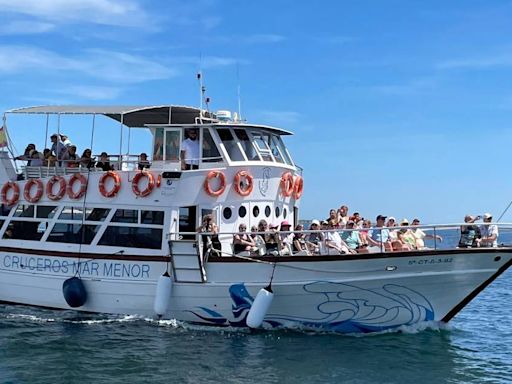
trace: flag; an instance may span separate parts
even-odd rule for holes
[[[0,148],[3,148],[7,146],[7,140],[6,131],[4,126],[3,125],[0,129]]]

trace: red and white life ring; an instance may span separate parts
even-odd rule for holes
[[[234,182],[234,188],[237,193],[242,196],[249,196],[253,189],[253,178],[251,174],[247,171],[240,171],[235,175]]]
[[[121,179],[119,175],[115,172],[113,171],[107,171],[100,177],[99,184],[99,190],[100,192],[103,196],[108,198],[113,197],[118,193],[121,187]],[[114,180],[114,184],[113,188],[109,191],[106,190],[106,188],[105,183],[108,178],[112,178]]]
[[[83,197],[85,195],[87,187],[87,178],[83,175],[79,173],[75,173],[69,180],[67,188],[67,193],[70,199],[79,199]],[[80,181],[80,187],[76,193],[73,188],[76,181]]]
[[[301,176],[297,176],[294,182],[293,193],[294,198],[297,200],[301,197],[303,193],[304,183],[303,179]]]
[[[12,206],[18,202],[19,198],[20,191],[19,187],[17,183],[13,181],[7,181],[2,187],[1,192],[0,190],[1,199],[2,203],[7,205],[8,206]],[[12,194],[10,198],[7,198],[8,194],[10,189],[12,189]]]
[[[155,186],[155,180],[153,175],[149,172],[138,172],[134,177],[132,181],[132,190],[135,195],[139,197],[145,197],[149,195],[151,193]],[[139,182],[143,177],[147,177],[148,178],[148,182],[146,188],[142,190],[140,190],[139,186]]]
[[[214,197],[219,196],[223,193],[226,187],[226,179],[224,173],[220,171],[210,171],[207,175],[204,182],[204,189],[207,194]],[[215,178],[219,178],[220,184],[220,186],[217,190],[213,191],[210,185],[210,180],[215,179]]]
[[[280,182],[281,192],[283,196],[288,197],[292,195],[294,188],[294,181],[292,173],[287,171],[287,172],[283,173],[282,177]]]
[[[30,203],[34,203],[38,202],[41,198],[43,194],[44,189],[43,182],[39,179],[30,179],[25,183],[24,190],[24,197],[26,201]],[[37,187],[35,195],[31,195],[32,188],[35,184]]]
[[[46,186],[46,194],[49,199],[54,201],[59,200],[63,197],[64,197],[66,190],[66,180],[61,176],[56,176],[56,175],[51,177]],[[59,191],[55,194],[53,193],[54,185],[59,182]]]

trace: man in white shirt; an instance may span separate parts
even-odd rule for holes
[[[497,239],[499,234],[498,232],[498,228],[496,224],[490,224],[492,221],[492,215],[489,213],[484,213],[483,218],[484,224],[480,226],[481,238],[477,239],[478,246],[485,247],[497,247],[498,245]]]
[[[186,131],[188,138],[182,142],[181,153],[181,169],[184,170],[199,169],[199,156],[200,158],[199,150],[198,129],[190,129]]]

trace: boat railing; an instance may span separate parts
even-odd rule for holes
[[[202,240],[209,238],[209,246],[213,247],[212,236],[218,236],[223,250],[215,250],[211,255],[252,257],[256,256],[302,256],[368,254],[385,253],[391,255],[406,252],[429,252],[451,250],[463,248],[483,249],[512,247],[512,223],[454,223],[452,224],[423,225],[388,227],[357,228],[353,229],[344,228],[315,230],[251,232],[230,232],[208,233],[182,232],[170,235],[176,239],[195,239],[202,250]],[[242,235],[250,235],[255,242],[255,246],[247,246],[246,250],[235,254],[235,247],[233,242],[235,234]],[[487,224],[496,225],[499,234],[496,242],[486,240],[486,228]],[[478,228],[474,233],[474,238],[469,245],[467,234],[462,236],[462,228],[472,226]],[[354,238],[349,235],[354,232],[358,234],[353,236],[363,240],[359,246],[354,246]],[[366,240],[367,235],[374,237],[374,242]],[[302,244],[304,249],[296,248]],[[390,234],[381,235],[389,230]],[[300,244],[293,244],[296,239]],[[409,236],[408,241],[404,235]]]

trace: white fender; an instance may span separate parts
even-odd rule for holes
[[[154,312],[160,317],[164,315],[167,311],[169,304],[171,296],[172,288],[172,280],[169,274],[166,272],[161,276],[160,276],[157,283],[154,304]]]
[[[256,328],[260,327],[264,319],[273,300],[274,295],[270,287],[266,287],[261,289],[258,293],[249,311],[246,322],[247,326],[251,328]]]

